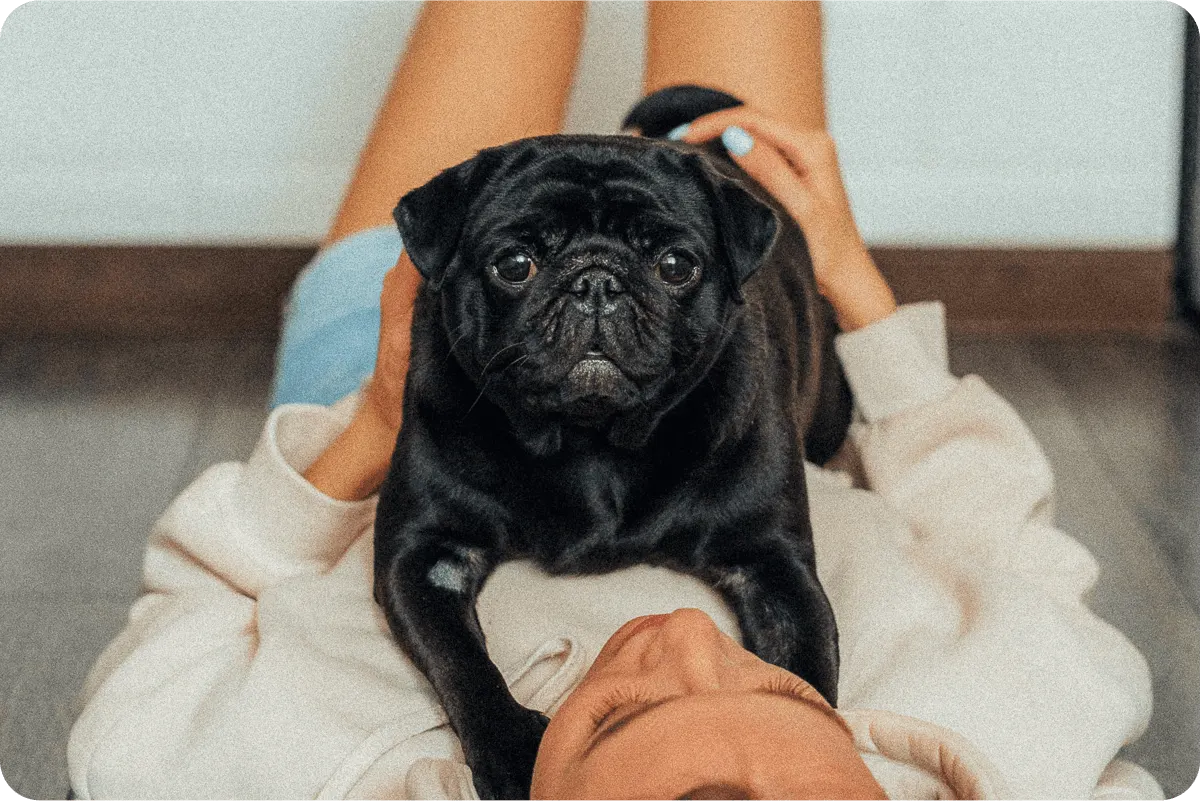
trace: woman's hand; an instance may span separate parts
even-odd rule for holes
[[[842,330],[854,330],[890,315],[897,308],[893,294],[873,261],[855,223],[839,168],[834,142],[825,130],[795,130],[745,105],[697,118],[678,139],[696,144],[721,136],[733,159],[780,202],[803,230],[811,253],[819,290],[833,304]]]
[[[393,440],[400,430],[404,389],[410,355],[410,341],[413,306],[420,278],[406,251],[402,252],[397,264],[384,275],[381,297],[381,314],[380,339],[374,372],[364,390],[360,414],[371,414],[383,429],[390,432]]]
[[[386,475],[401,423],[404,388],[410,354],[410,334],[413,306],[421,276],[403,251],[397,263],[385,276],[381,296],[380,339],[374,371],[363,391],[361,402],[350,424],[304,473],[305,478],[323,493],[338,500],[354,501],[364,499],[376,491]]]

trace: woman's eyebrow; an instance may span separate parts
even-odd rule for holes
[[[592,751],[616,732],[658,707],[682,697],[677,695],[666,697],[650,703],[634,712],[620,719],[598,733],[584,749],[581,758],[586,757]],[[821,704],[790,691],[786,688],[767,686],[749,691],[757,694],[775,696],[794,701],[814,707],[826,714],[834,712]],[[834,714],[840,724],[845,728],[847,724]]]

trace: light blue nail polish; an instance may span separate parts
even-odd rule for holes
[[[721,140],[726,149],[731,153],[736,156],[742,157],[749,153],[754,144],[753,137],[745,130],[737,126],[730,126],[724,130],[721,136]]]
[[[666,138],[670,140],[681,140],[688,132],[691,124],[685,123],[674,128],[666,134]]]

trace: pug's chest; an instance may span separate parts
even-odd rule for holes
[[[530,558],[551,574],[601,573],[637,564],[679,566],[689,561],[697,543],[718,534],[723,522],[745,532],[746,526],[737,520],[763,519],[765,510],[760,504],[746,505],[747,497],[763,498],[767,507],[781,504],[789,497],[782,486],[765,491],[761,484],[752,494],[739,478],[739,471],[704,470],[724,475],[721,481],[705,481],[698,470],[647,460],[594,458],[554,461],[528,474],[523,491],[513,493],[506,502],[510,512],[503,550],[512,558]],[[774,508],[765,516],[773,517]]]
[[[527,471],[520,490],[509,493],[504,502],[510,512],[504,547],[514,557],[531,558],[550,572],[599,572],[642,561],[654,546],[647,534],[664,524],[662,507],[665,500],[688,493],[686,488],[654,476],[653,466],[602,457],[554,460]]]

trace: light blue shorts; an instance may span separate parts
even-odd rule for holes
[[[285,308],[282,333],[276,356],[276,368],[271,405],[300,402],[328,405],[359,388],[361,382],[372,374],[377,351],[380,322],[380,297],[384,274],[395,265],[402,250],[401,240],[396,227],[383,226],[356,233],[319,252],[296,280]]]

